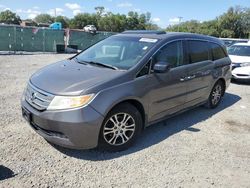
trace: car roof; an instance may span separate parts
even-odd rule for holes
[[[169,32],[155,31],[157,32],[149,31],[126,31],[126,32],[115,35],[116,36],[123,36],[145,38],[150,38],[162,40],[172,40],[186,38],[201,40],[206,40],[221,44],[222,45],[224,45],[224,42],[223,42],[219,39],[218,38],[204,35],[191,33],[179,32]]]

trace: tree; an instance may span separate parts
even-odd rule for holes
[[[157,24],[149,23],[147,24],[145,29],[148,30],[157,30],[161,29]]]
[[[62,28],[68,28],[69,26],[69,19],[66,17],[62,16],[58,16],[55,18],[55,22],[60,22],[62,24]]]
[[[15,24],[19,25],[21,21],[20,17],[14,13],[9,10],[7,10],[0,13],[0,23],[11,24]]]
[[[97,6],[99,7],[95,7],[96,12],[97,16],[102,16],[105,10],[106,9],[102,6]]]
[[[152,13],[148,12],[146,14],[146,22],[149,23],[151,18],[151,14]]]
[[[94,14],[84,13],[79,13],[81,14],[77,14],[72,20],[71,18],[70,24],[70,28],[78,29],[82,29],[85,27],[83,26],[90,25],[97,25],[97,22]]]
[[[207,35],[216,36],[214,37],[219,37],[220,35],[218,28],[218,21],[216,18],[215,20],[207,21],[201,23],[199,29],[199,33]]]
[[[199,33],[200,33],[200,31],[201,23],[199,21],[195,20],[189,20],[191,21],[187,21],[179,24],[169,26],[167,29],[168,31],[181,32]]]
[[[115,14],[111,12],[105,12],[105,8],[101,6],[97,6],[99,7],[95,7],[96,13],[92,14],[86,13],[76,15],[75,17],[71,19],[69,24],[70,28],[75,28],[82,29],[84,26],[89,25],[95,25],[98,29],[99,30],[104,31],[121,32],[125,30],[133,30],[138,29],[142,30],[147,29],[158,29],[157,25],[150,22],[151,15],[148,11],[146,14],[138,14],[137,12],[133,11],[129,12],[127,15],[123,14]]]
[[[244,34],[245,32],[245,37],[248,38],[250,38],[250,8],[245,8],[243,11],[245,12],[243,13],[241,21],[242,23],[241,22],[243,29]]]
[[[230,7],[226,13],[225,13],[213,20],[202,22],[196,21],[198,20],[193,20],[184,22],[177,25],[173,25],[166,28],[167,31],[177,31],[186,32],[199,33],[207,35],[216,36],[214,37],[235,38],[246,38],[250,37],[250,9],[248,8],[242,8],[238,6],[234,7]]]
[[[129,13],[128,11],[127,22],[127,29],[132,30],[137,29],[141,29],[139,25],[139,16],[137,12],[131,11]]]
[[[245,37],[244,36],[244,31],[241,19],[243,15],[242,9],[239,7],[234,7],[236,8],[230,7],[227,12],[220,16],[219,19],[219,28],[221,28],[221,31],[219,32],[223,33],[224,36],[223,37],[229,34],[228,37],[239,38]]]
[[[220,37],[225,38],[235,38],[235,34],[234,31],[226,29],[225,29],[220,33]]]
[[[36,16],[34,20],[38,23],[45,23],[50,24],[54,22],[54,18],[48,14],[40,14]]]

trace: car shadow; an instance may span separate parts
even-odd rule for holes
[[[0,165],[0,181],[3,180],[10,178],[15,176],[14,172],[10,169],[2,165]]]
[[[189,131],[195,132],[199,132],[201,130],[192,126],[200,122],[210,118],[214,115],[238,102],[242,98],[232,93],[225,93],[225,95],[219,106],[215,109],[209,109],[202,107],[198,107],[175,116],[148,127],[144,130],[138,139],[136,143],[132,147],[127,150],[119,152],[115,152],[113,153],[109,152],[101,151],[97,149],[85,150],[75,150],[64,148],[59,146],[53,145],[57,150],[63,153],[68,156],[80,159],[95,161],[109,160],[133,153],[137,152],[144,149],[159,143],[172,135],[184,130]]]

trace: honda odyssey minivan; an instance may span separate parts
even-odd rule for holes
[[[159,31],[126,31],[99,42],[71,58],[47,66],[33,74],[29,80],[21,101],[23,117],[27,120],[32,128],[49,142],[69,148],[84,149],[99,147],[106,150],[117,151],[126,149],[134,143],[143,129],[148,126],[176,114],[201,105],[205,105],[210,108],[214,108],[218,106],[230,82],[231,74],[231,62],[227,54],[226,49],[222,42],[217,38],[187,33],[167,33]]]

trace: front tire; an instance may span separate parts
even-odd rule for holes
[[[135,141],[139,135],[142,129],[142,118],[140,113],[135,106],[134,106],[129,103],[122,103],[110,111],[103,122],[102,127],[99,134],[99,146],[100,148],[105,150],[114,152],[115,151],[120,151],[128,149]]]

